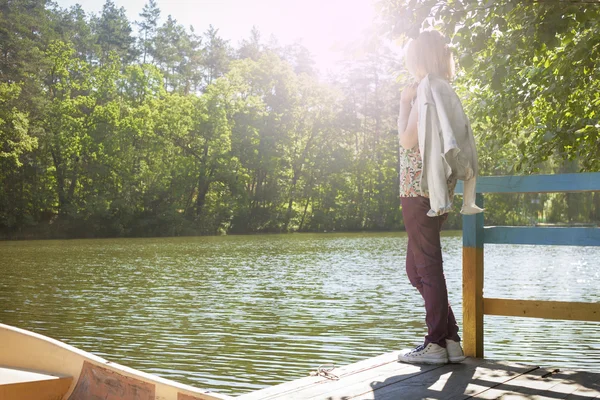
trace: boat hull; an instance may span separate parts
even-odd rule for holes
[[[71,377],[72,381],[65,393],[53,399],[60,400],[106,399],[117,400],[210,400],[232,399],[231,397],[196,388],[117,364],[48,337],[32,332],[0,323],[0,366],[23,371],[36,371],[62,378]],[[2,390],[0,385],[0,395]]]

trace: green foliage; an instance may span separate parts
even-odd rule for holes
[[[395,37],[411,37],[434,22],[451,39],[461,69],[455,83],[465,101],[466,108],[478,137],[484,174],[529,173],[552,170],[553,164],[559,167],[565,161],[578,160],[581,171],[599,171],[600,127],[597,116],[600,49],[600,29],[597,24],[600,8],[595,4],[552,1],[546,2],[524,2],[513,0],[486,2],[474,0],[441,1],[437,0],[385,1],[378,3],[392,30],[388,32]]]
[[[382,38],[372,37],[354,51],[363,59],[349,63],[340,75],[320,81],[309,52],[299,44],[281,47],[273,40],[265,45],[257,28],[234,50],[212,26],[200,36],[169,18],[159,26],[160,9],[150,0],[140,15],[139,37],[135,38],[123,9],[108,0],[99,16],[87,16],[79,6],[64,10],[49,2],[17,0],[0,4],[0,233],[5,237],[68,237],[147,236],[306,231],[390,230],[402,228],[398,189],[396,117],[404,73]],[[461,66],[455,84],[478,135],[482,173],[598,171],[598,29],[594,23],[600,8],[559,2],[551,7],[543,3],[417,0],[386,0],[379,3],[384,28],[394,37],[408,37],[434,22],[450,36]],[[492,224],[599,221],[600,197],[593,193],[582,196],[548,194],[486,197],[487,218]],[[462,224],[457,205],[445,226],[456,229]]]
[[[143,19],[141,22],[136,22],[140,29],[140,39],[139,37],[140,52],[142,56],[141,63],[145,64],[149,55],[154,52],[154,42],[156,39],[156,34],[160,12],[155,0],[150,0],[144,7],[140,15]]]
[[[21,155],[26,152],[30,152],[37,147],[37,138],[29,136],[29,121],[27,115],[19,110],[13,104],[20,94],[21,90],[18,84],[9,84],[0,82],[0,164],[3,168],[18,167],[22,167],[22,163],[20,160]]]
[[[111,53],[117,54],[120,59],[128,63],[134,60],[137,55],[134,46],[135,40],[132,34],[130,23],[127,18],[123,7],[117,8],[115,4],[112,0],[106,0],[100,16],[92,18],[92,22],[93,32],[96,39],[96,42],[100,49],[100,62],[105,62]]]
[[[0,198],[0,226],[12,227],[26,223],[22,205],[10,199],[19,198],[19,194],[23,192],[23,187],[18,184],[23,172],[24,159],[31,152],[37,148],[38,142],[36,138],[29,135],[29,120],[27,114],[18,110],[16,102],[21,91],[19,84],[0,83],[0,186],[3,194]]]

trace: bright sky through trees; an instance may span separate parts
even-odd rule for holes
[[[190,0],[157,0],[157,4],[161,11],[161,23],[170,15],[187,28],[193,26],[197,34],[204,32],[210,24],[219,29],[219,33],[234,46],[243,39],[249,37],[252,27],[256,26],[260,30],[263,42],[268,42],[271,35],[275,36],[281,45],[285,45],[300,41],[313,55],[318,68],[323,72],[335,66],[338,60],[343,57],[349,44],[361,42],[375,15],[373,0]],[[56,0],[59,6],[66,8],[79,3],[87,13],[100,13],[105,0]],[[115,0],[116,7],[124,7],[130,21],[140,20],[139,14],[148,0]]]

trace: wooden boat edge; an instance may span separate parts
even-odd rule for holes
[[[0,366],[31,371],[39,371],[60,376],[68,376],[74,378],[68,390],[62,398],[64,400],[78,400],[92,391],[97,395],[117,389],[122,393],[132,393],[132,397],[144,393],[147,399],[164,400],[215,400],[230,399],[232,397],[215,393],[183,384],[112,362],[62,342],[31,331],[0,323]]]

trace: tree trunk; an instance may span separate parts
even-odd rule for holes
[[[198,182],[198,192],[196,200],[196,210],[195,217],[198,218],[201,216],[204,206],[205,206],[206,196],[210,187],[211,180],[210,178],[210,174],[201,173]]]
[[[293,204],[293,203],[295,196],[296,187],[300,172],[299,169],[294,169],[294,174],[292,180],[292,185],[290,191],[288,206],[286,214],[286,218],[284,227],[285,231],[288,231],[292,212]]]
[[[301,231],[303,227],[307,211],[308,206],[311,200],[311,197],[308,197],[304,208],[303,215],[300,222],[298,230]]]

